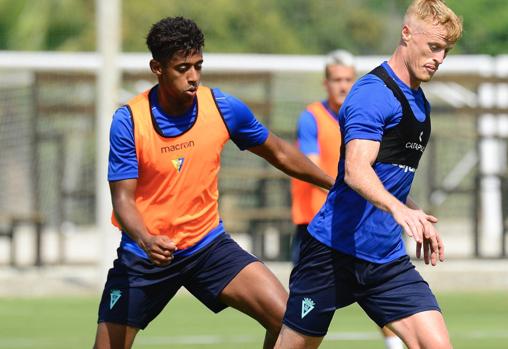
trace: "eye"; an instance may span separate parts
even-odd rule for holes
[[[202,68],[202,63],[198,63],[195,65],[195,69],[197,70],[201,70]]]
[[[176,68],[177,71],[181,73],[182,73],[188,70],[189,68],[190,67],[186,64],[181,64],[183,65],[178,65]]]
[[[436,44],[429,44],[429,49],[433,52],[435,53],[438,52],[442,51],[444,48],[443,46]]]

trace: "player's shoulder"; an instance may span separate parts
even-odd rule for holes
[[[393,93],[389,90],[384,81],[382,81],[379,77],[372,74],[366,74],[355,82],[344,104],[346,106],[355,105],[355,107],[363,107],[368,108],[374,105],[395,105],[396,101],[394,98]]]
[[[114,112],[111,124],[111,133],[113,134],[118,132],[122,133],[126,131],[132,132],[133,126],[132,116],[130,108],[126,105],[120,107]]]
[[[223,101],[229,103],[238,101],[242,101],[237,97],[224,91],[217,87],[212,87],[214,88],[210,88],[212,94],[216,101]]]
[[[311,128],[315,128],[317,123],[314,116],[308,109],[304,109],[300,114],[298,118],[297,127],[299,129],[303,129],[303,130]]]
[[[122,123],[127,121],[130,122],[132,117],[132,114],[130,109],[127,105],[123,105],[116,109],[116,110],[113,115],[113,122],[122,122]]]
[[[355,91],[356,93],[373,94],[374,97],[379,94],[383,94],[389,92],[384,81],[376,75],[368,73],[366,74],[356,81],[352,88],[351,92]]]
[[[253,114],[247,104],[239,98],[233,95],[223,91],[218,88],[212,88],[211,90],[219,110],[223,114],[231,114],[232,117],[241,117],[245,114]]]

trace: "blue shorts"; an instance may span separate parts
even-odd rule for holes
[[[155,265],[150,261],[140,257],[129,251],[119,248],[118,257],[114,262],[114,266],[109,271],[99,308],[98,322],[108,322],[127,325],[137,328],[144,329],[162,310],[182,285],[211,310],[217,313],[228,306],[219,300],[220,293],[239,272],[245,267],[258,259],[240,247],[227,233],[218,236],[214,241],[204,248],[189,256],[176,256],[169,266],[160,267]]]
[[[423,279],[410,261],[408,256],[404,256],[391,262],[383,264],[378,264],[359,259],[355,257],[341,253],[323,244],[307,233],[304,236],[301,244],[300,259],[291,274],[290,281],[290,294],[283,323],[294,330],[308,336],[324,336],[327,332],[330,323],[336,309],[344,307],[357,302],[374,322],[381,327],[391,322],[423,311],[432,310],[440,311],[439,306],[427,283]]]

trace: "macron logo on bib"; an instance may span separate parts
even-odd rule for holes
[[[301,317],[302,319],[312,311],[315,307],[315,303],[312,299],[308,298],[304,298],[302,301],[301,313]]]

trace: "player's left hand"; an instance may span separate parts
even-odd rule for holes
[[[431,263],[434,267],[437,264],[438,260],[442,262],[444,261],[444,245],[439,233],[435,228],[433,223],[434,223],[438,220],[434,217],[429,215],[429,219],[425,222],[423,222],[423,243],[416,243],[416,254],[417,258],[421,258],[421,253],[423,248],[423,253],[425,265]]]

